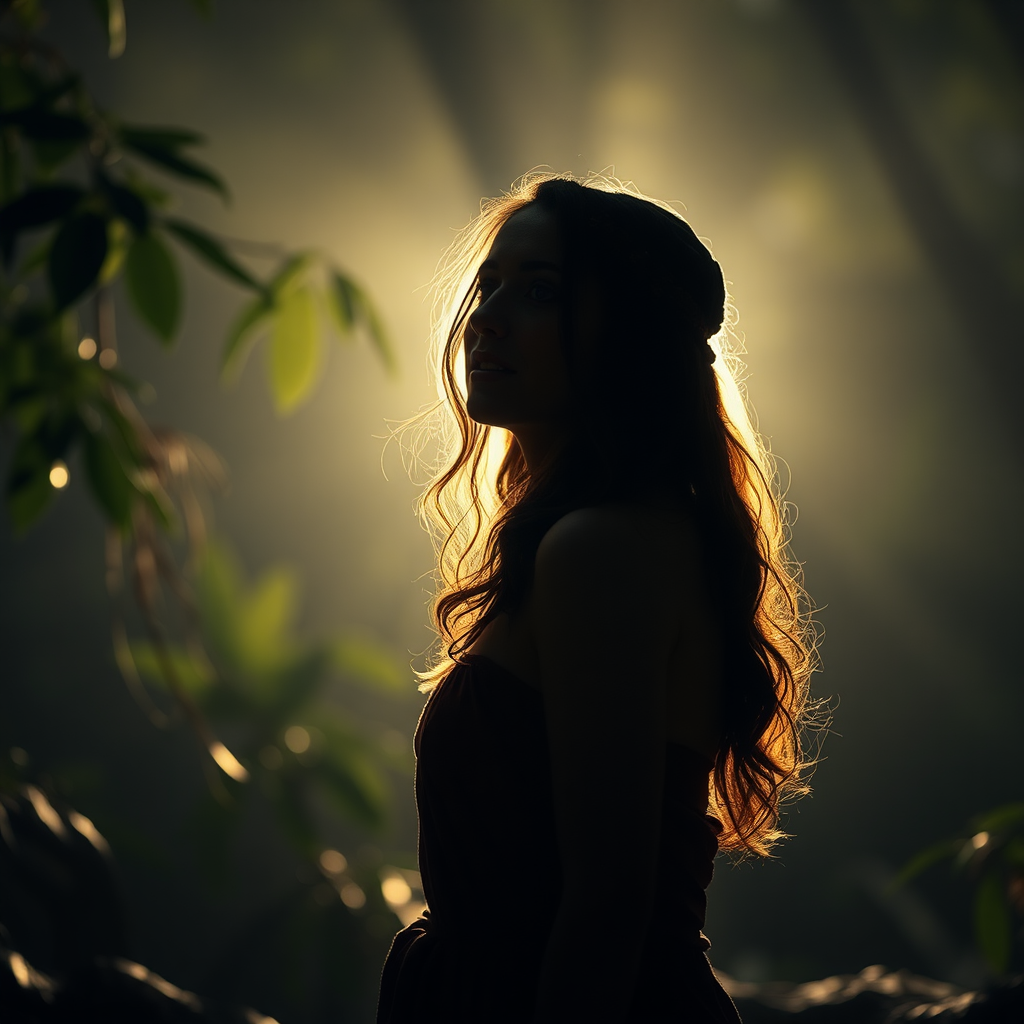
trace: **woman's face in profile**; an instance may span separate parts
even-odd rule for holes
[[[569,376],[562,343],[563,303],[563,247],[557,223],[551,215],[533,203],[512,215],[500,229],[478,273],[476,306],[468,318],[464,339],[468,414],[479,423],[506,428],[522,440],[524,434],[558,430],[565,420],[569,409]]]

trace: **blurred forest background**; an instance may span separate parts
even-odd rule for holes
[[[266,277],[283,254],[313,249],[364,286],[386,327],[397,372],[390,374],[367,325],[331,353],[306,401],[284,416],[268,391],[260,349],[229,390],[219,383],[222,343],[247,293],[182,259],[186,304],[175,350],[162,349],[136,317],[117,283],[119,369],[151,385],[145,418],[202,438],[225,462],[228,482],[205,501],[218,549],[196,583],[220,672],[248,681],[230,708],[189,683],[253,777],[215,800],[195,736],[156,686],[153,699],[175,721],[160,729],[120,677],[111,640],[102,514],[89,494],[78,455],[68,459],[69,483],[25,535],[0,520],[0,744],[8,776],[36,783],[92,820],[114,849],[134,959],[183,987],[255,1006],[287,1023],[369,1019],[380,959],[416,896],[410,742],[421,701],[412,674],[428,646],[429,543],[411,511],[415,492],[388,429],[432,400],[425,369],[429,281],[441,252],[479,204],[529,169],[609,170],[658,198],[679,201],[724,268],[747,347],[749,394],[800,512],[793,539],[825,632],[817,695],[832,698],[834,722],[808,798],[786,820],[793,837],[771,863],[718,864],[707,927],[713,964],[743,980],[804,980],[881,963],[975,986],[991,972],[973,944],[971,879],[940,864],[894,888],[899,869],[938,840],[970,833],[973,816],[1021,798],[1020,636],[1024,485],[1019,397],[1024,283],[1024,10],[1010,0],[432,0],[218,0],[209,19],[186,2],[127,3],[127,49],[115,60],[91,3],[54,0],[44,34],[105,107],[133,125],[185,126],[207,137],[200,156],[230,184],[231,203],[176,181],[177,214],[233,245],[245,265]],[[273,739],[248,747],[264,692],[290,692],[285,663],[301,677],[307,704],[282,710]],[[309,819],[288,821],[291,786],[305,787]],[[611,847],[608,859],[608,899],[624,895]],[[0,436],[0,473],[9,473],[15,435]],[[480,900],[501,907],[502,878]]]

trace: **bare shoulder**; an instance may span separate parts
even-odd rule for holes
[[[680,511],[645,505],[618,504],[577,509],[560,518],[546,533],[537,549],[536,564],[538,584],[553,577],[563,582],[574,578],[585,581],[598,576],[607,583],[632,583],[660,589],[699,565],[699,539],[690,518]]]

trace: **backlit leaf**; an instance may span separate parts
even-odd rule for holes
[[[336,641],[332,648],[332,660],[335,667],[346,675],[363,684],[396,692],[404,690],[410,682],[410,674],[407,668],[403,668],[392,652],[381,645],[364,638],[351,636]]]
[[[242,284],[262,294],[267,291],[227,250],[218,240],[190,224],[176,219],[169,219],[164,222],[167,229],[171,232],[216,270]]]
[[[269,285],[269,290],[275,298],[281,298],[297,283],[301,275],[313,264],[315,257],[313,253],[307,252],[302,252],[288,257],[272,278]]]
[[[97,278],[98,284],[102,286],[107,285],[115,279],[122,269],[128,249],[129,233],[127,226],[122,220],[116,218],[107,222],[107,253]]]
[[[173,256],[157,235],[151,232],[134,239],[129,249],[125,269],[125,279],[129,295],[139,316],[149,326],[165,345],[172,343],[180,322],[182,299],[180,278]]]
[[[198,592],[206,631],[213,644],[226,658],[237,662],[237,641],[239,608],[243,599],[243,584],[240,567],[231,552],[217,543],[208,543],[199,569]]]
[[[1011,803],[991,810],[975,819],[972,824],[975,832],[983,831],[998,834],[1017,825],[1024,825],[1024,803]]]
[[[125,49],[126,35],[125,13],[122,0],[93,0],[93,5],[102,24],[108,40],[108,57],[115,58],[121,56]]]
[[[245,363],[253,344],[261,329],[269,325],[272,306],[266,298],[259,297],[243,308],[228,333],[221,359],[221,370],[222,380],[228,382],[237,377]]]
[[[897,888],[916,877],[932,866],[944,860],[950,860],[957,855],[963,844],[963,840],[956,839],[943,841],[927,848],[913,857],[909,863],[901,870],[892,884],[892,888]]]
[[[998,872],[989,871],[982,879],[976,892],[974,910],[975,935],[978,946],[988,964],[996,974],[1002,974],[1008,968],[1012,936],[1007,894]]]
[[[270,386],[277,412],[282,415],[288,414],[308,395],[316,380],[320,369],[322,344],[313,293],[308,287],[299,287],[283,298],[274,312],[268,364]]]
[[[342,733],[327,729],[327,742],[321,759],[315,769],[316,776],[328,794],[344,813],[366,826],[378,827],[385,818],[389,800],[389,789],[382,773],[368,758],[366,752]]]
[[[274,669],[290,656],[293,647],[288,635],[293,623],[298,601],[298,582],[293,571],[285,567],[278,567],[267,572],[247,596],[239,611],[238,641],[247,667],[265,671]]]
[[[87,211],[74,215],[62,225],[55,238],[49,254],[49,276],[57,311],[65,309],[74,303],[96,282],[105,259],[108,246],[106,219],[95,213]]]
[[[169,647],[164,654],[178,684],[187,692],[196,697],[203,695],[215,681],[215,677],[209,665],[195,659],[186,651],[177,647]],[[130,645],[131,654],[141,676],[166,687],[168,683],[163,661],[155,647],[151,643],[139,642]]]

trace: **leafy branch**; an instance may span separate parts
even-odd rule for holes
[[[168,606],[177,610],[190,649],[202,646],[190,589],[170,541],[184,535],[189,559],[197,559],[207,532],[198,495],[222,475],[218,459],[200,440],[149,424],[135,403],[143,386],[119,370],[114,287],[122,278],[130,307],[162,346],[172,347],[180,331],[184,299],[178,252],[184,252],[250,296],[225,338],[221,363],[225,381],[236,376],[259,338],[269,337],[268,381],[276,411],[287,415],[309,397],[322,374],[328,333],[343,341],[363,332],[389,371],[395,362],[379,315],[364,289],[323,253],[278,251],[270,273],[256,273],[238,253],[241,247],[173,214],[174,196],[150,176],[154,172],[228,200],[229,190],[221,176],[193,156],[205,139],[192,129],[128,124],[101,108],[63,57],[37,35],[46,18],[39,0],[16,0],[0,7],[0,320],[0,422],[15,442],[5,489],[7,509],[15,532],[25,532],[70,481],[69,464],[80,454],[88,489],[108,523],[107,580],[114,598],[130,594],[144,621],[153,658],[185,716],[215,762],[235,781],[248,777],[242,763],[214,736],[179,667],[168,633]],[[94,5],[106,29],[111,57],[123,52],[127,33],[122,0],[101,0]],[[132,688],[143,694],[124,625],[124,610],[115,601],[114,640],[118,663]],[[196,8],[208,14],[209,3],[194,1]]]
[[[1014,803],[999,807],[979,816],[972,821],[966,834],[934,844],[917,855],[904,867],[895,884],[904,884],[940,863],[949,863],[955,872],[968,875],[974,885],[974,935],[976,944],[992,971],[998,975],[1006,973],[1010,967],[1014,944],[1014,915],[1024,919],[1024,803]]]

